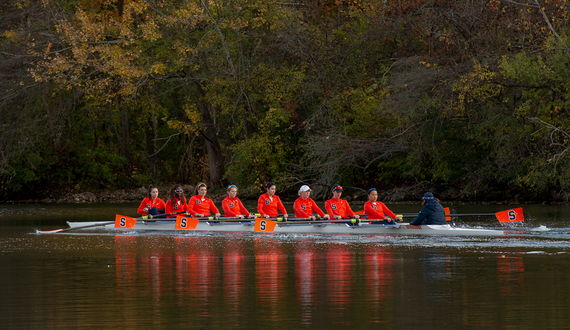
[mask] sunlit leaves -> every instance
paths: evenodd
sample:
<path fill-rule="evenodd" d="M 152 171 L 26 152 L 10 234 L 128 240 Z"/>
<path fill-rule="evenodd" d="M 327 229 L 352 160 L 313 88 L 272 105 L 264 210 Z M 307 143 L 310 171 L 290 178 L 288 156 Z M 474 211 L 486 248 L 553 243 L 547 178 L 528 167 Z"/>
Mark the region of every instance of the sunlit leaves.
<path fill-rule="evenodd" d="M 471 71 L 461 77 L 454 85 L 453 91 L 458 94 L 457 101 L 457 109 L 464 113 L 469 110 L 467 107 L 470 102 L 485 102 L 487 99 L 495 97 L 501 92 L 501 86 L 493 82 L 496 73 L 483 66 L 476 61 Z"/>

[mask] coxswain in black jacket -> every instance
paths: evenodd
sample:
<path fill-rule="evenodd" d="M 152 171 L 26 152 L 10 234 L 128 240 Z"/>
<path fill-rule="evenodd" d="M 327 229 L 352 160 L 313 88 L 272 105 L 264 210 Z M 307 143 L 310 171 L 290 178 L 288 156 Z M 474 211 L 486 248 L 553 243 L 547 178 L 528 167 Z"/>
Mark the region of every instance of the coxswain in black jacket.
<path fill-rule="evenodd" d="M 428 192 L 422 197 L 423 201 L 423 206 L 421 210 L 416 219 L 411 222 L 410 221 L 410 225 L 446 225 L 445 214 L 444 209 L 432 193 Z"/>

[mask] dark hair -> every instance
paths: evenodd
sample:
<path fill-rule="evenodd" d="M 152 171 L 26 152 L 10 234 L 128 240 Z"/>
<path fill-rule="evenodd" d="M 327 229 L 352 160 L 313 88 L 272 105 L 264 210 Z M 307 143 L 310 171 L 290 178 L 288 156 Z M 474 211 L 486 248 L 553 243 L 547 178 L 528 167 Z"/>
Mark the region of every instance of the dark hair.
<path fill-rule="evenodd" d="M 158 191 L 158 188 L 152 185 L 150 185 L 148 189 L 148 197 L 151 198 L 151 193 L 153 189 L 157 189 Z"/>
<path fill-rule="evenodd" d="M 205 183 L 201 182 L 199 182 L 196 187 L 195 190 L 195 195 L 196 195 L 200 194 L 198 192 L 201 187 L 205 187 L 208 188 L 208 187 Z"/>
<path fill-rule="evenodd" d="M 370 188 L 368 192 L 368 195 L 370 195 L 372 191 L 377 191 L 377 189 L 375 188 Z"/>
<path fill-rule="evenodd" d="M 172 205 L 174 205 L 176 201 L 176 196 L 178 195 L 174 192 L 178 188 L 182 190 L 183 190 L 181 185 L 180 184 L 176 184 L 170 189 L 169 194 L 169 199 Z M 183 203 L 186 204 L 186 199 L 183 191 L 180 200 L 185 202 Z"/>
<path fill-rule="evenodd" d="M 265 189 L 268 190 L 273 186 L 277 185 L 274 183 L 276 182 L 269 182 L 265 184 Z"/>

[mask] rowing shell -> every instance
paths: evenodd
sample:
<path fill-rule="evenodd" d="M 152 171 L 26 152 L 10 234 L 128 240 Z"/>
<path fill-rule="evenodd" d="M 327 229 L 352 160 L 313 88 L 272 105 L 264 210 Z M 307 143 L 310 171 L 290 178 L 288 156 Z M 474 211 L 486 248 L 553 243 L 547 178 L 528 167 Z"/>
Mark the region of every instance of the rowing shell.
<path fill-rule="evenodd" d="M 294 223 L 278 223 L 273 232 L 276 233 L 303 233 L 326 234 L 350 234 L 373 235 L 434 235 L 457 236 L 504 236 L 508 231 L 500 230 L 468 228 L 455 227 L 448 225 L 426 225 L 416 226 L 406 223 L 402 223 L 393 225 L 377 224 L 364 224 L 353 226 L 343 223 L 296 224 Z M 114 224 L 103 223 L 99 228 L 103 227 L 107 230 L 122 231 L 149 231 L 202 232 L 254 232 L 254 221 L 234 222 L 199 222 L 196 229 L 188 230 L 175 230 L 175 221 L 138 221 L 133 228 L 124 229 L 122 228 L 115 228 Z M 91 228 L 97 228 L 97 223 L 98 222 L 68 222 L 70 228 L 91 226 Z"/>

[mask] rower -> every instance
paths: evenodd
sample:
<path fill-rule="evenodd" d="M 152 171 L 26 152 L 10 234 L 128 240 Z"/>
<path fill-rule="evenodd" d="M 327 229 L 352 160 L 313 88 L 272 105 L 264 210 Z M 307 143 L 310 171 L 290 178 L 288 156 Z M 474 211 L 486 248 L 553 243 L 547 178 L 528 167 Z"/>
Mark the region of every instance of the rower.
<path fill-rule="evenodd" d="M 151 185 L 149 186 L 148 195 L 141 203 L 137 211 L 138 214 L 145 216 L 149 214 L 153 216 L 157 216 L 157 215 L 165 213 L 165 204 L 163 200 L 158 197 L 159 193 L 158 188 Z"/>
<path fill-rule="evenodd" d="M 343 189 L 340 185 L 334 184 L 331 189 L 333 197 L 325 202 L 325 207 L 329 215 L 334 219 L 348 218 L 348 217 L 352 218 L 359 219 L 359 215 L 355 214 L 350 207 L 347 201 L 340 199 Z"/>
<path fill-rule="evenodd" d="M 323 218 L 329 218 L 329 216 L 324 213 L 309 196 L 312 191 L 308 185 L 302 185 L 299 190 L 298 193 L 300 197 L 294 202 L 294 210 L 296 218 L 309 218 L 316 221 L 316 217 L 313 215 L 313 211 Z"/>
<path fill-rule="evenodd" d="M 376 220 L 375 222 L 370 222 L 373 224 L 395 224 L 395 221 L 402 221 L 402 216 L 397 216 L 383 203 L 377 200 L 378 196 L 377 189 L 375 188 L 370 188 L 368 192 L 368 200 L 364 206 L 364 211 L 368 218 Z"/>
<path fill-rule="evenodd" d="M 444 225 L 446 224 L 444 208 L 440 204 L 438 199 L 430 192 L 426 192 L 422 198 L 422 208 L 416 219 L 411 222 L 410 221 L 410 225 Z"/>
<path fill-rule="evenodd" d="M 222 207 L 224 211 L 226 217 L 234 217 L 243 219 L 244 217 L 248 216 L 251 218 L 255 218 L 254 214 L 249 212 L 244 206 L 240 199 L 237 197 L 237 193 L 238 189 L 236 185 L 230 185 L 227 189 L 227 196 L 222 202 Z"/>
<path fill-rule="evenodd" d="M 274 218 L 279 216 L 278 210 L 282 212 L 284 218 L 287 218 L 288 216 L 287 212 L 280 199 L 276 194 L 275 196 L 276 189 L 276 185 L 274 182 L 270 182 L 265 185 L 266 193 L 260 196 L 258 200 L 258 213 L 260 213 L 261 217 L 268 218 L 272 217 Z"/>
<path fill-rule="evenodd" d="M 170 213 L 183 212 L 186 210 L 187 203 L 182 186 L 179 184 L 175 184 L 169 192 L 169 198 L 166 204 L 166 213 Z M 167 217 L 170 218 L 175 217 L 175 214 Z"/>
<path fill-rule="evenodd" d="M 206 197 L 207 191 L 207 185 L 201 181 L 196 187 L 195 191 L 195 195 L 189 200 L 187 205 L 186 210 L 190 215 L 198 217 L 202 217 L 211 215 L 211 212 L 214 212 L 216 217 L 222 216 L 212 200 Z"/>

